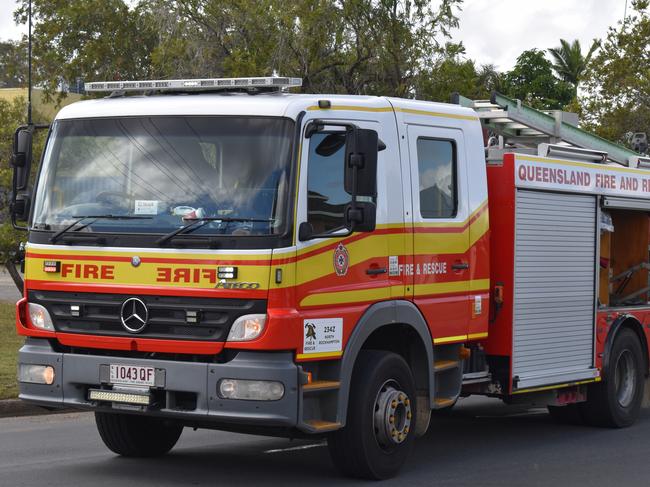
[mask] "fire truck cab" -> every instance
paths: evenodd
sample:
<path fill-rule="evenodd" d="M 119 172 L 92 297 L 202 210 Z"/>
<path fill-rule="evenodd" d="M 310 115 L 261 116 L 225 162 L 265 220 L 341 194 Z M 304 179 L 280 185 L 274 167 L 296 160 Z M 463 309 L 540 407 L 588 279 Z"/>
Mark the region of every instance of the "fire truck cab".
<path fill-rule="evenodd" d="M 638 414 L 648 367 L 648 223 L 650 174 L 637 154 L 587 135 L 555 114 L 542 114 L 504 97 L 476 104 L 459 96 L 454 105 L 384 97 L 292 94 L 285 89 L 301 85 L 295 78 L 241 78 L 229 79 L 89 83 L 86 91 L 111 91 L 107 98 L 77 102 L 61 110 L 52 124 L 33 191 L 28 190 L 32 126 L 17 130 L 14 147 L 14 219 L 27 221 L 24 296 L 17 304 L 16 327 L 27 339 L 19 354 L 20 399 L 49 407 L 72 407 L 95 411 L 98 431 L 109 449 L 126 456 L 163 455 L 173 447 L 185 426 L 295 437 L 326 435 L 334 463 L 346 474 L 378 479 L 397 473 L 418 436 L 427 432 L 431 411 L 452 407 L 461 396 L 480 394 L 547 405 L 555 417 L 619 427 L 631 424 Z"/>

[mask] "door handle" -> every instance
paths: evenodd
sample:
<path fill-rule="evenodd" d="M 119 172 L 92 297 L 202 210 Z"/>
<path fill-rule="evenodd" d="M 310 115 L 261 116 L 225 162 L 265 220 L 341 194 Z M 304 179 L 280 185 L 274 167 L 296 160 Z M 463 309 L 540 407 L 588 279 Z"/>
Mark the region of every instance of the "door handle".
<path fill-rule="evenodd" d="M 469 264 L 465 262 L 460 262 L 452 264 L 452 270 L 464 270 L 469 269 Z"/>
<path fill-rule="evenodd" d="M 372 267 L 374 268 L 369 268 L 366 270 L 366 274 L 369 275 L 378 275 L 383 274 L 387 272 L 387 270 L 384 266 L 384 268 L 378 268 Z"/>

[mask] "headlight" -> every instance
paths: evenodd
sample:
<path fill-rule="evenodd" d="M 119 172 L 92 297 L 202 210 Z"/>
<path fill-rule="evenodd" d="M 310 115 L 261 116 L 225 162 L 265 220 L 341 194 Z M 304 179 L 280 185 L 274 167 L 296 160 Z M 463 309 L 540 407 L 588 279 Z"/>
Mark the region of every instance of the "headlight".
<path fill-rule="evenodd" d="M 229 379 L 223 379 L 219 382 L 218 389 L 219 396 L 225 399 L 254 400 L 261 401 L 276 401 L 282 398 L 284 394 L 284 385 L 280 382 L 275 381 L 253 380 Z"/>
<path fill-rule="evenodd" d="M 55 375 L 54 367 L 43 365 L 20 364 L 18 370 L 18 381 L 24 383 L 45 384 L 50 385 L 54 383 Z"/>
<path fill-rule="evenodd" d="M 45 307 L 41 305 L 33 303 L 28 303 L 28 307 L 30 320 L 33 325 L 38 328 L 49 331 L 54 331 L 53 324 L 49 313 Z"/>
<path fill-rule="evenodd" d="M 252 314 L 242 316 L 237 319 L 232 326 L 228 335 L 227 341 L 237 342 L 254 340 L 256 338 L 261 335 L 264 329 L 266 320 L 266 314 Z"/>

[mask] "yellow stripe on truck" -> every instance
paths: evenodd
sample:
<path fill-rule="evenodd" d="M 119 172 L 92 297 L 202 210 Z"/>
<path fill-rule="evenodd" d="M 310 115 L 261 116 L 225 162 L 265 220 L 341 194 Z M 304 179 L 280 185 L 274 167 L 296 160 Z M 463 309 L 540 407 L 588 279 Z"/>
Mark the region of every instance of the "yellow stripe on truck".
<path fill-rule="evenodd" d="M 391 288 L 401 291 L 404 285 L 400 284 L 399 286 L 385 286 L 377 288 L 357 290 L 347 290 L 336 292 L 317 293 L 309 295 L 302 299 L 300 305 L 305 307 L 312 306 L 321 306 L 361 302 L 376 301 L 390 299 L 391 295 Z"/>
<path fill-rule="evenodd" d="M 487 291 L 490 285 L 490 279 L 476 279 L 476 280 L 448 282 L 441 282 L 425 284 L 415 284 L 415 296 L 423 296 L 441 294 L 446 294 L 466 292 Z"/>

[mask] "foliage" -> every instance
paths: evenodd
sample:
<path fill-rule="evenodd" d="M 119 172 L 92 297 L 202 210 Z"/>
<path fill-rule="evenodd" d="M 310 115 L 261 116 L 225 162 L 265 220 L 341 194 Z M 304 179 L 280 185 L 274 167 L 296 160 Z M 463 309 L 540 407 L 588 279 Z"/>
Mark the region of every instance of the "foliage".
<path fill-rule="evenodd" d="M 27 82 L 27 47 L 25 42 L 17 42 L 9 41 L 7 42 L 0 42 L 0 88 L 13 88 L 25 86 Z"/>
<path fill-rule="evenodd" d="M 24 98 L 20 97 L 10 100 L 0 99 L 0 148 L 0 265 L 7 261 L 8 257 L 17 249 L 18 243 L 25 235 L 13 229 L 9 220 L 9 206 L 12 176 L 12 170 L 9 163 L 11 158 L 14 131 L 19 126 L 25 123 L 26 103 Z M 40 130 L 34 137 L 33 157 L 35 162 L 32 167 L 34 173 L 44 145 L 45 134 Z M 35 120 L 42 120 L 39 113 L 34 113 Z"/>
<path fill-rule="evenodd" d="M 553 68 L 557 75 L 563 80 L 573 84 L 577 94 L 577 88 L 595 51 L 599 45 L 598 41 L 594 40 L 586 55 L 582 55 L 582 49 L 578 39 L 574 40 L 571 44 L 564 39 L 560 39 L 560 47 L 548 49 L 554 61 Z"/>
<path fill-rule="evenodd" d="M 34 117 L 34 123 L 46 122 L 53 119 L 62 106 L 78 101 L 82 98 L 82 95 L 75 93 L 68 93 L 64 100 L 60 104 L 56 104 L 51 101 L 46 103 L 44 91 L 38 88 L 33 88 L 32 93 L 32 101 Z M 11 101 L 17 98 L 28 98 L 28 89 L 26 88 L 4 88 L 0 89 L 0 98 Z"/>
<path fill-rule="evenodd" d="M 517 59 L 516 64 L 511 71 L 505 74 L 503 82 L 504 94 L 521 100 L 535 108 L 544 109 L 560 109 L 571 101 L 574 90 L 570 84 L 555 77 L 553 73 L 553 65 L 545 56 L 543 51 L 536 49 L 532 49 L 523 52 Z"/>
<path fill-rule="evenodd" d="M 16 378 L 18 350 L 25 339 L 15 333 L 15 304 L 11 303 L 0 303 L 0 336 L 3 338 L 0 341 L 0 400 L 13 398 L 17 397 L 18 392 Z"/>
<path fill-rule="evenodd" d="M 417 98 L 443 102 L 449 102 L 452 94 L 456 92 L 472 99 L 487 99 L 492 91 L 499 91 L 502 81 L 502 75 L 496 71 L 493 65 L 484 65 L 477 68 L 473 60 L 444 57 L 427 71 L 423 72 L 418 83 Z"/>
<path fill-rule="evenodd" d="M 61 97 L 58 87 L 74 84 L 79 77 L 88 80 L 106 79 L 241 76 L 287 73 L 304 78 L 303 90 L 313 92 L 378 93 L 402 96 L 413 94 L 417 77 L 424 66 L 430 65 L 442 49 L 437 39 L 449 37 L 450 30 L 459 24 L 454 12 L 463 0 L 442 0 L 435 10 L 427 0 L 299 0 L 292 2 L 272 0 L 142 0 L 133 3 L 122 0 L 90 0 L 82 2 L 70 2 L 62 0 L 33 0 L 35 78 L 49 94 Z M 22 0 L 22 6 L 16 13 L 16 20 L 25 21 L 27 0 Z"/>
<path fill-rule="evenodd" d="M 450 30 L 458 25 L 454 10 L 462 0 L 443 0 L 436 11 L 427 0 L 300 0 L 293 2 L 274 0 L 159 0 L 149 6 L 158 22 L 160 41 L 152 53 L 153 69 L 157 75 L 168 77 L 185 76 L 207 76 L 270 75 L 275 72 L 303 77 L 303 92 L 366 93 L 402 96 L 413 94 L 418 75 L 424 66 L 430 65 L 442 49 L 437 39 L 448 37 Z"/>
<path fill-rule="evenodd" d="M 650 16 L 648 9 L 650 2 L 646 0 L 637 0 L 632 3 L 633 13 L 615 27 L 610 28 L 601 48 L 590 64 L 584 84 L 585 95 L 581 98 L 587 122 L 600 136 L 623 143 L 627 143 L 627 134 L 635 132 L 645 132 L 650 134 Z"/>
<path fill-rule="evenodd" d="M 59 102 L 66 94 L 58 88 L 75 84 L 77 79 L 122 79 L 145 78 L 149 76 L 150 56 L 157 37 L 153 28 L 154 22 L 145 6 L 137 5 L 131 10 L 123 0 L 86 0 L 82 2 L 63 0 L 32 0 L 34 26 L 33 49 L 34 81 L 44 88 L 46 95 L 55 96 Z M 15 13 L 16 21 L 25 22 L 27 14 L 27 0 L 22 0 L 22 5 Z"/>

